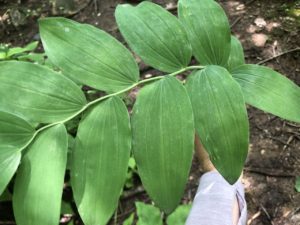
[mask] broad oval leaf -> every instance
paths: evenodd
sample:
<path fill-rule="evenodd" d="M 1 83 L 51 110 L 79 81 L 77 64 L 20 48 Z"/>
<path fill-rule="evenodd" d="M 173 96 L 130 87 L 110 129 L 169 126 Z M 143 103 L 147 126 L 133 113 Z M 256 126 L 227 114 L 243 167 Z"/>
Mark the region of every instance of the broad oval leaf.
<path fill-rule="evenodd" d="M 201 64 L 206 65 L 213 64 L 225 66 L 227 62 L 230 52 L 230 28 L 228 20 L 225 13 L 219 4 L 213 0 L 179 0 L 179 6 L 178 10 L 179 18 L 182 22 L 187 30 L 190 41 L 193 49 L 193 53 L 196 58 Z"/>
<path fill-rule="evenodd" d="M 7 58 L 11 58 L 13 56 L 23 55 L 21 53 L 33 51 L 37 48 L 38 44 L 38 41 L 33 41 L 35 42 L 32 42 L 28 44 L 24 47 L 23 48 L 21 47 L 9 48 L 6 56 Z"/>
<path fill-rule="evenodd" d="M 25 118 L 32 122 L 47 123 L 56 122 L 65 119 L 80 110 L 86 103 L 86 101 L 83 93 L 77 85 L 67 78 L 62 75 L 42 66 L 26 62 L 9 61 L 0 63 L 0 110 L 15 114 Z"/>
<path fill-rule="evenodd" d="M 135 203 L 136 207 L 136 211 L 138 218 L 137 225 L 163 225 L 163 221 L 162 219 L 160 210 L 154 206 L 149 204 L 146 204 L 142 202 L 137 202 Z"/>
<path fill-rule="evenodd" d="M 167 225 L 185 225 L 185 223 L 189 214 L 191 210 L 192 206 L 193 205 L 189 204 L 187 205 L 182 205 L 178 206 L 174 212 L 170 215 L 167 218 Z"/>
<path fill-rule="evenodd" d="M 157 206 L 167 213 L 173 212 L 180 200 L 184 190 L 192 160 L 193 149 L 194 131 L 193 114 L 191 104 L 186 91 L 183 85 L 176 78 L 167 76 L 159 81 L 144 87 L 140 91 L 134 106 L 132 118 L 133 140 L 133 146 L 134 156 L 136 160 L 139 174 L 146 190 Z"/>
<path fill-rule="evenodd" d="M 245 100 L 248 104 L 275 115 L 291 121 L 300 122 L 300 87 L 279 73 L 267 67 L 256 65 L 247 64 L 249 65 L 243 65 L 236 68 L 232 72 L 233 76 L 240 85 L 242 89 Z"/>
<path fill-rule="evenodd" d="M 126 218 L 122 224 L 123 225 L 132 225 L 134 223 L 135 213 L 133 213 L 135 212 L 131 213 L 129 217 Z"/>
<path fill-rule="evenodd" d="M 14 187 L 13 202 L 14 215 L 18 225 L 52 225 L 59 224 L 61 202 L 67 158 L 67 133 L 64 125 L 57 125 L 42 131 L 28 148 L 22 160 L 19 168 L 17 174 Z"/>
<path fill-rule="evenodd" d="M 245 61 L 243 48 L 240 42 L 235 36 L 231 36 L 231 49 L 229 58 L 226 66 L 229 71 L 231 71 L 236 67 L 245 64 Z"/>
<path fill-rule="evenodd" d="M 0 148 L 0 172 L 1 170 L 0 179 L 0 195 L 2 194 L 11 179 L 16 171 L 20 162 L 21 158 L 21 153 L 18 148 L 11 146 L 5 146 L 1 145 Z"/>
<path fill-rule="evenodd" d="M 112 97 L 94 107 L 88 112 L 80 123 L 76 139 L 75 148 L 72 157 L 73 161 L 71 171 L 71 178 L 75 201 L 82 219 L 86 225 L 105 225 L 112 215 L 117 206 L 123 185 L 126 177 L 131 147 L 131 137 L 129 117 L 127 109 L 125 105 L 119 97 Z"/>
<path fill-rule="evenodd" d="M 105 32 L 87 24 L 81 24 L 71 20 L 63 18 L 48 18 L 39 20 L 39 24 L 42 42 L 47 55 L 53 63 L 61 69 L 64 74 L 75 80 L 94 88 L 108 92 L 115 92 L 128 87 L 137 82 L 139 75 L 138 67 L 132 55 L 121 43 Z"/>
<path fill-rule="evenodd" d="M 17 148 L 19 148 L 23 147 L 26 143 L 30 141 L 33 136 L 35 132 L 35 130 L 28 122 L 21 118 L 15 115 L 6 112 L 0 111 L 0 147 L 9 145 L 14 146 Z"/>
<path fill-rule="evenodd" d="M 188 80 L 186 85 L 193 107 L 195 120 L 196 130 L 200 138 L 202 143 L 209 154 L 211 161 L 219 172 L 228 182 L 232 184 L 238 179 L 241 174 L 248 150 L 249 128 L 247 114 L 245 104 L 241 90 L 239 86 L 234 80 L 227 70 L 218 66 L 207 66 L 204 70 L 194 73 Z"/>
<path fill-rule="evenodd" d="M 173 72 L 186 67 L 189 63 L 192 55 L 190 43 L 189 43 L 186 32 L 179 20 L 173 15 L 161 7 L 153 3 L 145 1 L 141 3 L 136 7 L 131 6 L 127 4 L 119 5 L 116 10 L 116 18 L 119 28 L 129 45 L 142 59 L 146 63 L 157 69 L 166 72 Z"/>

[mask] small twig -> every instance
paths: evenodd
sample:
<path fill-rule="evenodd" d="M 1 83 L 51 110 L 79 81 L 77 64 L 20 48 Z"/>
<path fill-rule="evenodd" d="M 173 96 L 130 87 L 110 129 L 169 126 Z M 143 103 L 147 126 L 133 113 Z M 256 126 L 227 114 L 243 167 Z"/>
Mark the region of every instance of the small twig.
<path fill-rule="evenodd" d="M 267 217 L 271 225 L 275 225 L 274 224 L 271 217 L 265 208 L 261 203 L 260 206 L 260 207 Z"/>
<path fill-rule="evenodd" d="M 245 3 L 245 6 L 248 6 L 257 0 L 250 0 L 250 1 Z"/>
<path fill-rule="evenodd" d="M 288 214 L 289 219 L 290 218 L 300 211 L 300 207 L 297 208 Z"/>
<path fill-rule="evenodd" d="M 255 127 L 260 130 L 264 132 L 265 133 L 264 129 L 259 125 L 257 124 L 255 124 Z"/>
<path fill-rule="evenodd" d="M 271 135 L 265 135 L 265 137 L 278 142 L 284 145 L 284 146 L 287 145 L 285 146 L 290 146 L 289 143 L 288 143 L 284 141 L 279 138 L 270 136 Z"/>
<path fill-rule="evenodd" d="M 295 136 L 293 135 L 291 135 L 288 139 L 287 143 L 284 145 L 283 150 L 284 151 L 290 144 L 294 139 Z"/>
<path fill-rule="evenodd" d="M 233 28 L 242 18 L 242 16 L 241 16 L 237 18 L 236 18 L 230 26 L 230 28 Z"/>
<path fill-rule="evenodd" d="M 146 193 L 146 192 L 145 190 L 141 188 L 136 188 L 138 189 L 134 191 L 127 194 L 123 194 L 125 195 L 122 197 L 121 196 L 121 200 L 124 201 L 132 198 L 138 195 Z"/>
<path fill-rule="evenodd" d="M 133 208 L 123 213 L 118 215 L 117 218 L 119 219 L 127 216 L 135 211 L 135 208 Z"/>
<path fill-rule="evenodd" d="M 247 225 L 251 225 L 253 221 L 261 215 L 261 211 L 259 211 L 256 213 L 248 220 Z"/>
<path fill-rule="evenodd" d="M 74 11 L 69 12 L 69 14 L 65 16 L 68 18 L 70 18 L 78 14 L 86 8 L 91 4 L 92 0 L 89 0 L 87 3 L 75 11 Z"/>
<path fill-rule="evenodd" d="M 94 9 L 97 14 L 98 12 L 98 1 L 96 0 L 94 0 Z"/>
<path fill-rule="evenodd" d="M 244 170 L 251 173 L 256 173 L 262 175 L 274 177 L 295 177 L 296 175 L 292 173 L 282 172 L 284 171 L 279 171 L 269 170 L 265 168 L 255 168 L 245 167 Z"/>
<path fill-rule="evenodd" d="M 261 61 L 256 64 L 259 65 L 260 65 L 272 60 L 282 56 L 286 54 L 292 53 L 293 52 L 300 51 L 300 47 L 296 47 L 298 48 L 291 49 L 287 51 L 281 53 L 277 55 Z"/>
<path fill-rule="evenodd" d="M 256 128 L 262 131 L 263 131 L 263 135 L 265 138 L 269 138 L 270 139 L 278 142 L 284 145 L 285 146 L 286 146 L 285 148 L 290 146 L 290 144 L 291 140 L 288 140 L 287 142 L 280 139 L 281 138 L 274 137 L 270 135 L 262 128 L 258 125 L 256 123 Z"/>
<path fill-rule="evenodd" d="M 299 128 L 300 128 L 300 125 L 295 124 L 287 122 L 285 124 L 292 127 Z"/>
<path fill-rule="evenodd" d="M 300 140 L 300 136 L 293 136 L 296 138 L 299 140 Z"/>

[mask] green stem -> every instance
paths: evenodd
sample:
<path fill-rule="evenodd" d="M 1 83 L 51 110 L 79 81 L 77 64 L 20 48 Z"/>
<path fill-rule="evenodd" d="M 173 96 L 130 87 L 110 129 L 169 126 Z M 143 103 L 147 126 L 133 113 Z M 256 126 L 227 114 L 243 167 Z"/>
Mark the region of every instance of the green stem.
<path fill-rule="evenodd" d="M 166 75 L 162 76 L 159 76 L 147 79 L 141 80 L 138 82 L 124 89 L 114 93 L 110 94 L 104 96 L 94 100 L 85 105 L 85 106 L 75 113 L 67 118 L 61 121 L 55 122 L 42 127 L 35 131 L 35 132 L 32 137 L 20 150 L 21 151 L 23 150 L 30 145 L 30 144 L 35 138 L 39 133 L 46 129 L 59 124 L 63 124 L 74 118 L 82 113 L 90 107 L 104 100 L 113 96 L 116 96 L 129 91 L 135 87 L 139 86 L 139 85 L 157 80 L 164 78 Z M 168 76 L 175 76 L 181 73 L 191 70 L 203 69 L 205 67 L 203 66 L 197 65 L 199 66 L 189 66 L 175 72 L 168 74 Z"/>

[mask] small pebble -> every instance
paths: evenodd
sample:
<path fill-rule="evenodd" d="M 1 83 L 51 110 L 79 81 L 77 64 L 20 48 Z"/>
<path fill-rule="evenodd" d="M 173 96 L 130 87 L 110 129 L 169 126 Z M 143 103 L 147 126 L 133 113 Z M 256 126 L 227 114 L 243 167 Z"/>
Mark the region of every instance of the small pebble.
<path fill-rule="evenodd" d="M 258 27 L 262 28 L 266 26 L 267 24 L 265 20 L 263 18 L 259 17 L 257 18 L 256 18 L 254 22 Z"/>
<path fill-rule="evenodd" d="M 253 34 L 252 37 L 252 42 L 253 42 L 255 46 L 260 47 L 264 47 L 268 38 L 267 35 L 260 33 L 256 34 Z"/>

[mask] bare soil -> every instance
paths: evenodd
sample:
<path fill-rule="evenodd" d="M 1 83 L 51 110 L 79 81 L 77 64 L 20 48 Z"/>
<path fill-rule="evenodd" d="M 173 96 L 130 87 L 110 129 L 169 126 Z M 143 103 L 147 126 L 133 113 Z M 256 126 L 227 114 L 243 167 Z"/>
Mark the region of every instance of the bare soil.
<path fill-rule="evenodd" d="M 248 225 L 300 225 L 300 193 L 295 192 L 295 178 L 300 175 L 300 125 L 283 120 L 275 116 L 268 114 L 249 106 L 248 109 L 251 134 L 249 154 L 245 168 L 243 181 L 246 189 L 246 197 L 248 204 Z M 299 18 L 291 16 L 289 9 L 300 1 L 270 0 L 234 0 L 230 1 L 221 1 L 230 19 L 232 26 L 232 31 L 242 42 L 245 52 L 246 62 L 251 63 L 258 63 L 264 60 L 300 46 L 300 27 Z M 110 33 L 123 42 L 123 40 L 117 28 L 113 14 L 117 3 L 136 3 L 140 1 L 103 0 L 99 1 L 84 0 L 78 1 L 68 10 L 62 12 L 53 8 L 49 1 L 28 0 L 19 2 L 8 0 L 0 0 L 0 43 L 10 43 L 14 46 L 22 46 L 31 41 L 39 39 L 37 23 L 37 18 L 47 16 L 62 15 L 78 21 L 92 24 Z M 264 64 L 278 71 L 300 85 L 300 51 L 293 51 L 270 60 Z M 118 212 L 110 224 L 120 224 L 134 209 L 134 201 L 139 200 L 146 202 L 151 202 L 136 177 L 136 187 L 125 191 L 120 203 Z M 199 178 L 202 172 L 195 158 L 185 194 L 182 200 L 183 203 L 191 202 L 197 188 Z M 0 203 L 0 224 L 15 224 L 13 217 L 10 203 Z M 176 1 L 168 0 L 154 0 L 159 4 L 176 14 Z M 156 74 L 156 71 L 142 64 L 140 66 L 144 74 Z M 64 198 L 71 201 L 72 195 L 70 188 L 66 188 L 64 192 Z M 79 218 L 75 216 L 76 224 L 81 224 Z M 12 22 L 11 16 L 16 16 Z M 134 98 L 134 93 L 130 96 Z"/>

